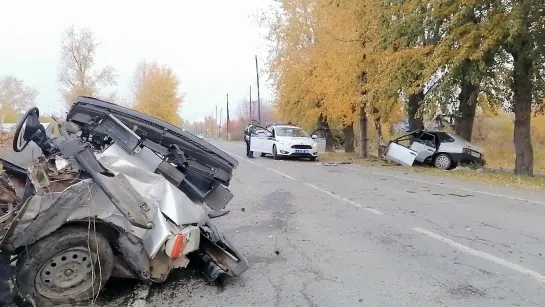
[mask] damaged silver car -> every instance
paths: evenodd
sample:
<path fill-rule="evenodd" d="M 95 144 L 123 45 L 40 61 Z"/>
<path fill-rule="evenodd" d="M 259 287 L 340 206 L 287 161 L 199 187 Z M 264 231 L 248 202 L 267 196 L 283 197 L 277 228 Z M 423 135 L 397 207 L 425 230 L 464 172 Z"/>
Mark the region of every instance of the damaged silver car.
<path fill-rule="evenodd" d="M 14 284 L 19 294 L 38 306 L 69 304 L 94 299 L 110 277 L 134 278 L 147 282 L 162 283 L 173 269 L 187 267 L 190 261 L 199 263 L 206 278 L 213 280 L 224 274 L 237 277 L 249 268 L 247 260 L 214 225 L 210 218 L 221 216 L 225 207 L 234 195 L 227 189 L 238 161 L 216 147 L 184 130 L 142 113 L 90 97 L 79 97 L 63 120 L 55 118 L 61 136 L 55 136 L 39 122 L 39 111 L 36 107 L 28 111 L 17 125 L 13 142 L 14 152 L 22 152 L 31 141 L 41 149 L 42 155 L 26 168 L 2 159 L 3 171 L 0 178 L 1 199 L 0 236 L 1 257 L 8 263 L 16 263 Z"/>
<path fill-rule="evenodd" d="M 455 168 L 459 165 L 463 165 L 472 164 L 478 166 L 484 166 L 486 163 L 482 150 L 459 136 L 448 132 L 429 130 L 416 130 L 390 141 L 385 152 L 385 159 L 406 166 L 411 166 L 415 163 L 428 164 L 444 170 L 450 170 Z"/>

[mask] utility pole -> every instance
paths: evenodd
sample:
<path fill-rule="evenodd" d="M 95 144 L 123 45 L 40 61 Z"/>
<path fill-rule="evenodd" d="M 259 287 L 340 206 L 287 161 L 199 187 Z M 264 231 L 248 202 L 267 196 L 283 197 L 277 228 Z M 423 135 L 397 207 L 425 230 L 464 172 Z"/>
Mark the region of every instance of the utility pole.
<path fill-rule="evenodd" d="M 250 89 L 249 96 L 250 94 L 249 101 L 249 121 L 253 120 L 252 119 L 252 93 L 251 89 L 252 89 L 250 85 Z"/>
<path fill-rule="evenodd" d="M 257 55 L 255 55 L 256 72 L 257 86 L 257 90 L 258 108 L 258 121 L 261 125 L 261 121 L 260 104 L 260 90 L 259 79 L 259 75 L 258 62 Z"/>
<path fill-rule="evenodd" d="M 227 139 L 228 141 L 230 137 L 229 132 L 229 102 L 228 95 L 227 93 L 226 110 L 227 116 L 226 121 L 227 119 L 226 125 L 226 129 Z"/>
<path fill-rule="evenodd" d="M 217 138 L 218 132 L 218 121 L 217 104 L 216 106 L 216 110 L 215 123 L 215 127 L 214 138 Z"/>
<path fill-rule="evenodd" d="M 218 134 L 218 138 L 222 139 L 221 138 L 221 134 L 222 120 L 222 113 L 223 107 L 220 107 L 220 115 L 219 119 Z"/>

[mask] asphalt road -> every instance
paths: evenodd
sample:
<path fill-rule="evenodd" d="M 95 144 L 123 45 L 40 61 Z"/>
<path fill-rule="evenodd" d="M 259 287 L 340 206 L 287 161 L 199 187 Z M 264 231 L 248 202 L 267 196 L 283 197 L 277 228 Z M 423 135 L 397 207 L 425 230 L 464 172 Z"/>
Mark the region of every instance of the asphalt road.
<path fill-rule="evenodd" d="M 318 162 L 273 160 L 269 158 L 246 159 L 243 144 L 221 142 L 216 145 L 241 161 L 230 187 L 235 196 L 229 207 L 231 213 L 214 221 L 249 259 L 251 267 L 243 276 L 212 284 L 207 283 L 195 272 L 177 274 L 165 284 L 151 287 L 126 281 L 114 281 L 108 286 L 100 304 L 106 306 L 422 306 L 545 306 L 545 199 L 544 194 L 391 170 L 353 165 L 326 166 Z"/>

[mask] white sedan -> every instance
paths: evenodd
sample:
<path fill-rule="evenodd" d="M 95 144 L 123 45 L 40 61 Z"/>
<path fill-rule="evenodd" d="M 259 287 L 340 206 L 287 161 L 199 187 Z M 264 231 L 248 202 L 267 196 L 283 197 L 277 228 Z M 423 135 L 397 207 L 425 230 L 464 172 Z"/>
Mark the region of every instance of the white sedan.
<path fill-rule="evenodd" d="M 262 157 L 268 155 L 272 155 L 275 160 L 281 159 L 283 157 L 307 158 L 312 161 L 316 161 L 318 157 L 318 153 L 325 151 L 325 138 L 319 137 L 320 133 L 312 134 L 312 138 L 305 131 L 298 127 L 289 125 L 274 125 L 267 128 L 265 133 L 257 133 L 252 136 L 250 146 L 251 151 L 256 152 L 260 152 Z M 262 129 L 258 126 L 258 130 Z"/>

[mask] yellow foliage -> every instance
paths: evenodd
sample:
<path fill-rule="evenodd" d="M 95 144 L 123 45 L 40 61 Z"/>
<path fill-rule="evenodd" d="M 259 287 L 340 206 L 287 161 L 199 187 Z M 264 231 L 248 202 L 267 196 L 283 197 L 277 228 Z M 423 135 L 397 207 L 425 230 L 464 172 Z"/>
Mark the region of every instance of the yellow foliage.
<path fill-rule="evenodd" d="M 179 125 L 183 122 L 178 114 L 180 108 L 183 101 L 183 96 L 178 93 L 179 79 L 170 67 L 153 63 L 142 62 L 138 66 L 134 78 L 134 109 L 143 113 L 145 113 L 175 125 Z"/>
<path fill-rule="evenodd" d="M 430 47 L 391 51 L 377 51 L 382 32 L 380 21 L 380 0 L 349 0 L 341 1 L 319 0 L 284 0 L 282 4 L 281 14 L 276 15 L 269 25 L 270 33 L 268 38 L 273 44 L 268 67 L 276 93 L 275 109 L 280 119 L 289 120 L 303 126 L 314 126 L 319 114 L 326 115 L 330 123 L 347 124 L 353 123 L 360 106 L 364 104 L 367 108 L 367 113 L 380 119 L 382 123 L 390 124 L 399 117 L 399 90 L 401 85 L 405 85 L 407 93 L 414 92 L 423 82 L 411 82 L 415 77 L 408 78 L 406 74 L 399 74 L 400 70 L 411 71 L 417 63 L 411 59 L 422 58 L 432 51 Z M 430 67 L 429 71 L 425 70 L 419 75 L 428 76 L 434 71 Z"/>
<path fill-rule="evenodd" d="M 365 95 L 365 86 L 370 74 L 374 74 L 372 62 L 367 62 L 366 58 L 370 58 L 379 36 L 379 21 L 376 16 L 379 5 L 377 0 L 360 1 L 348 0 L 338 3 L 327 0 L 284 0 L 282 4 L 282 12 L 271 21 L 269 38 L 273 46 L 268 67 L 277 93 L 276 109 L 280 118 L 294 121 L 301 125 L 314 124 L 321 113 L 332 119 L 336 119 L 343 124 L 353 123 L 355 113 L 362 103 L 378 106 L 379 102 Z M 392 110 L 388 109 L 384 114 Z"/>

